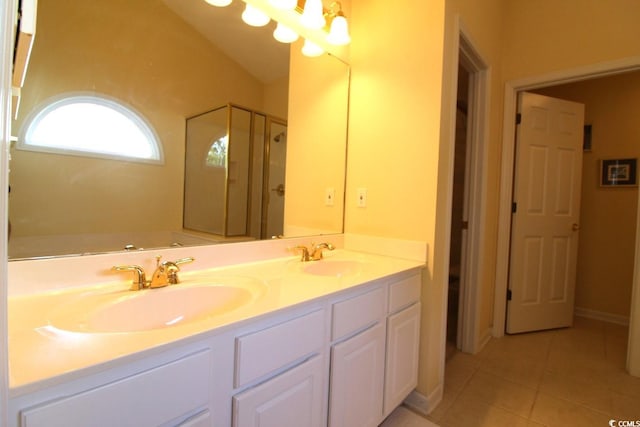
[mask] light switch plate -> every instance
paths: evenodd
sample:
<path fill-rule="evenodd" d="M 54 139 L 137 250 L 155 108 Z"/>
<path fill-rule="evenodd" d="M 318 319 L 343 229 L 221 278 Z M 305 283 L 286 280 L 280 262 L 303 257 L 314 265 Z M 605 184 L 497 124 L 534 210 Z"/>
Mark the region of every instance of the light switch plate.
<path fill-rule="evenodd" d="M 358 188 L 357 191 L 357 206 L 362 208 L 366 207 L 367 201 L 367 189 L 365 188 Z"/>
<path fill-rule="evenodd" d="M 334 206 L 335 192 L 334 188 L 328 187 L 325 191 L 325 206 Z"/>

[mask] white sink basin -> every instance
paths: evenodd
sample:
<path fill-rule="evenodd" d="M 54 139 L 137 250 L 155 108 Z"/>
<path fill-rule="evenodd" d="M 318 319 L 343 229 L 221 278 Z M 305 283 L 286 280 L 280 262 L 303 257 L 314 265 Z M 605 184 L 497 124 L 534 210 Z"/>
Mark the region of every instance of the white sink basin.
<path fill-rule="evenodd" d="M 173 285 L 158 289 L 149 289 L 138 291 L 98 292 L 85 294 L 58 308 L 51 317 L 50 324 L 59 329 L 81 332 L 129 332 L 157 330 L 228 313 L 252 302 L 265 292 L 266 286 L 260 280 L 245 278 L 229 280 L 221 280 L 211 283 L 183 284 Z"/>
<path fill-rule="evenodd" d="M 318 261 L 311 261 L 303 266 L 303 272 L 314 275 L 324 276 L 339 277 L 350 275 L 354 275 L 360 273 L 363 264 L 359 261 L 349 260 L 335 260 L 325 259 Z"/>

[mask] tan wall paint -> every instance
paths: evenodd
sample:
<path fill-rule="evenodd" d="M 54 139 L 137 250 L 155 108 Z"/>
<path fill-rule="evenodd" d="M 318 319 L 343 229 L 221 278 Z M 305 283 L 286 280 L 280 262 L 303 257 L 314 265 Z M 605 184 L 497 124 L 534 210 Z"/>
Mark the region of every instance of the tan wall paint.
<path fill-rule="evenodd" d="M 442 79 L 444 20 L 444 0 L 411 1 L 406 5 L 391 8 L 388 1 L 372 0 L 367 2 L 352 2 L 352 32 L 351 57 L 352 73 L 345 230 L 349 233 L 423 241 L 433 248 L 435 237 Z M 441 353 L 443 343 L 442 324 L 443 307 L 439 307 L 437 295 L 442 295 L 442 284 L 433 281 L 433 253 L 431 249 L 423 283 L 423 297 L 421 355 L 418 391 L 429 395 L 440 385 L 442 376 Z M 361 208 L 356 206 L 356 192 L 358 188 L 367 188 L 367 207 Z"/>
<path fill-rule="evenodd" d="M 290 66 L 289 121 L 296 124 L 288 127 L 285 212 L 285 235 L 310 235 L 342 232 L 343 226 L 343 208 L 346 154 L 345 143 L 347 128 L 349 81 L 348 77 L 349 67 L 342 62 L 328 55 L 312 58 L 303 57 L 301 53 L 302 39 L 294 44 L 291 51 Z M 333 188 L 335 192 L 334 205 L 325 206 L 325 192 L 326 188 Z"/>
<path fill-rule="evenodd" d="M 481 337 L 486 336 L 493 322 L 496 238 L 498 224 L 499 168 L 490 166 L 500 164 L 500 138 L 502 127 L 502 103 L 503 83 L 501 71 L 503 31 L 504 0 L 496 0 L 480 2 L 469 0 L 448 0 L 446 12 L 446 30 L 445 49 L 446 55 L 444 75 L 443 115 L 441 141 L 441 164 L 449 165 L 440 176 L 440 192 L 443 196 L 439 201 L 440 216 L 444 222 L 450 201 L 446 199 L 447 187 L 451 181 L 452 156 L 450 144 L 452 140 L 453 107 L 453 95 L 457 82 L 452 78 L 459 59 L 455 43 L 458 27 L 480 55 L 488 70 L 488 139 L 486 143 L 486 160 L 489 167 L 483 167 L 485 204 L 484 223 L 478 224 L 484 235 L 479 254 L 480 260 L 480 269 L 477 283 L 468 283 L 469 287 L 477 287 L 480 300 L 476 336 Z M 447 237 L 442 231 L 442 241 Z"/>
<path fill-rule="evenodd" d="M 497 0 L 489 3 L 466 0 L 446 0 L 446 18 L 438 2 L 412 3 L 405 8 L 394 8 L 394 20 L 389 19 L 387 4 L 379 0 L 352 6 L 353 19 L 351 56 L 353 69 L 352 99 L 349 142 L 346 232 L 424 240 L 431 246 L 428 272 L 423 287 L 424 309 L 419 391 L 428 395 L 437 385 L 441 369 L 436 362 L 440 348 L 444 308 L 440 303 L 446 282 L 444 262 L 448 256 L 448 218 L 452 165 L 450 141 L 452 126 L 451 105 L 455 57 L 453 28 L 456 17 L 460 17 L 463 28 L 490 68 L 490 125 L 485 184 L 486 195 L 482 273 L 480 281 L 482 303 L 478 327 L 481 332 L 492 326 L 498 220 L 503 96 L 504 81 L 638 54 L 639 27 L 635 23 L 640 4 L 632 0 L 617 0 L 615 5 L 594 0 L 520 2 Z M 355 207 L 355 189 L 367 186 L 369 205 L 364 209 Z M 437 67 L 440 62 L 438 42 L 444 45 L 443 80 L 437 83 Z M 436 130 L 441 110 L 443 115 L 440 130 Z M 442 110 L 436 107 L 442 93 Z"/>
<path fill-rule="evenodd" d="M 23 94 L 20 117 L 12 126 L 16 131 L 33 106 L 57 93 L 71 91 L 94 91 L 123 100 L 144 115 L 155 128 L 163 144 L 165 164 L 160 166 L 27 152 L 14 150 L 10 176 L 12 187 L 10 214 L 15 235 L 52 234 L 52 218 L 57 218 L 58 233 L 169 230 L 181 229 L 185 118 L 231 101 L 261 111 L 263 107 L 263 86 L 188 26 L 160 2 L 148 0 L 118 0 L 68 1 L 40 0 L 38 31 Z M 75 213 L 74 205 L 92 209 L 96 219 L 88 223 Z M 52 176 L 61 176 L 79 185 L 72 191 L 65 185 L 56 188 Z M 69 6 L 83 11 L 84 19 L 72 19 L 75 15 L 66 11 Z M 53 43 L 61 43 L 68 48 L 63 52 L 53 47 Z M 133 53 L 133 41 L 145 47 Z M 125 14 L 119 11 L 132 8 L 138 11 Z M 76 30 L 84 31 L 87 35 L 78 38 Z M 48 72 L 38 72 L 47 66 Z M 161 49 L 163 56 L 155 55 Z"/>
<path fill-rule="evenodd" d="M 604 188 L 599 185 L 600 160 L 614 158 L 640 158 L 640 129 L 637 118 L 640 114 L 640 71 L 548 88 L 534 91 L 548 96 L 575 101 L 585 104 L 585 123 L 593 125 L 592 151 L 584 153 L 583 162 L 582 196 L 580 222 L 579 252 L 577 268 L 576 298 L 575 307 L 629 317 L 633 274 L 636 233 L 636 217 L 638 198 L 638 188 Z"/>
<path fill-rule="evenodd" d="M 506 80 L 539 75 L 557 70 L 561 70 L 638 55 L 640 51 L 640 27 L 637 22 L 640 15 L 640 3 L 636 0 L 564 0 L 560 2 L 553 0 L 540 0 L 536 1 L 505 1 L 504 76 Z"/>
<path fill-rule="evenodd" d="M 263 106 L 262 110 L 269 113 L 271 115 L 286 120 L 288 116 L 288 100 L 289 78 L 285 77 L 265 85 Z"/>

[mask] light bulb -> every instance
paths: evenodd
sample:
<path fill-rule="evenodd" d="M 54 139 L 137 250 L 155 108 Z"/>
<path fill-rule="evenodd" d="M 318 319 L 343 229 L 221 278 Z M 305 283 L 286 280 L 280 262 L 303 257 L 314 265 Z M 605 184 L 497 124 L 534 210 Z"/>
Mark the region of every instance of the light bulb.
<path fill-rule="evenodd" d="M 316 57 L 321 55 L 325 52 L 324 51 L 321 47 L 316 44 L 305 39 L 304 46 L 303 44 L 302 51 L 303 55 L 309 57 Z"/>
<path fill-rule="evenodd" d="M 270 18 L 260 10 L 253 6 L 249 4 L 247 4 L 243 13 L 242 14 L 242 20 L 250 26 L 259 27 L 265 26 L 270 22 Z"/>
<path fill-rule="evenodd" d="M 334 45 L 345 45 L 350 43 L 351 39 L 348 30 L 348 24 L 346 18 L 341 14 L 336 15 L 331 24 L 330 31 L 327 37 L 328 42 Z"/>
<path fill-rule="evenodd" d="M 270 0 L 270 4 L 276 8 L 286 10 L 290 10 L 294 9 L 297 5 L 297 0 Z"/>
<path fill-rule="evenodd" d="M 278 41 L 284 43 L 291 43 L 297 40 L 299 36 L 297 33 L 290 28 L 286 26 L 281 23 L 278 23 L 273 33 L 274 38 Z"/>
<path fill-rule="evenodd" d="M 307 0 L 305 4 L 304 9 L 302 15 L 300 19 L 301 24 L 307 28 L 312 29 L 320 29 L 324 27 L 326 23 L 323 9 L 322 0 Z"/>
<path fill-rule="evenodd" d="M 232 0 L 205 0 L 208 4 L 219 7 L 224 7 L 229 5 L 230 3 L 231 5 Z"/>

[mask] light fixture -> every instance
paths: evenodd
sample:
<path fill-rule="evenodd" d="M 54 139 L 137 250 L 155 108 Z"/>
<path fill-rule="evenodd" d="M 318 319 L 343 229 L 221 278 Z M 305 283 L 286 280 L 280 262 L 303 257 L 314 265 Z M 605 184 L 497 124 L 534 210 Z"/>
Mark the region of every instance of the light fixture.
<path fill-rule="evenodd" d="M 334 2 L 331 6 L 331 10 L 327 15 L 331 21 L 330 30 L 326 40 L 331 44 L 336 45 L 344 45 L 349 44 L 351 40 L 348 29 L 348 24 L 343 12 L 340 2 Z M 334 12 L 334 7 L 337 6 L 338 10 Z"/>
<path fill-rule="evenodd" d="M 301 24 L 307 28 L 312 29 L 320 29 L 324 27 L 326 23 L 326 21 L 324 17 L 322 0 L 307 0 L 304 6 L 303 12 L 300 20 Z"/>
<path fill-rule="evenodd" d="M 267 25 L 271 19 L 270 15 L 275 13 L 277 25 L 272 34 L 277 41 L 284 43 L 291 43 L 308 31 L 301 29 L 302 33 L 292 28 L 304 27 L 312 31 L 311 37 L 315 40 L 323 39 L 319 44 L 306 39 L 302 48 L 303 55 L 313 57 L 322 55 L 325 51 L 326 44 L 339 46 L 348 44 L 351 40 L 347 20 L 342 10 L 342 4 L 338 1 L 334 1 L 327 12 L 323 8 L 323 0 L 304 0 L 302 12 L 298 6 L 299 0 L 268 0 L 269 7 L 265 7 L 266 3 L 262 0 L 244 0 L 246 5 L 242 15 L 242 20 L 250 26 L 259 27 Z M 219 7 L 228 6 L 234 0 L 203 0 L 211 5 Z M 274 12 L 274 8 L 282 10 L 282 12 Z M 280 23 L 281 18 L 287 25 Z M 269 14 L 263 12 L 263 7 Z"/>
<path fill-rule="evenodd" d="M 274 38 L 278 41 L 284 43 L 291 43 L 297 40 L 299 36 L 295 31 L 281 23 L 278 23 L 273 33 Z"/>
<path fill-rule="evenodd" d="M 308 57 L 316 57 L 321 55 L 325 52 L 324 51 L 321 47 L 314 43 L 306 39 L 302 48 L 302 54 Z"/>
<path fill-rule="evenodd" d="M 232 0 L 205 0 L 208 4 L 219 7 L 225 7 L 232 3 Z"/>
<path fill-rule="evenodd" d="M 294 9 L 297 5 L 297 0 L 269 0 L 269 3 L 276 8 L 286 10 L 290 10 Z"/>
<path fill-rule="evenodd" d="M 247 3 L 244 11 L 242 14 L 242 20 L 246 23 L 251 26 L 257 27 L 261 27 L 266 25 L 270 22 L 270 17 L 264 13 L 259 9 Z"/>

